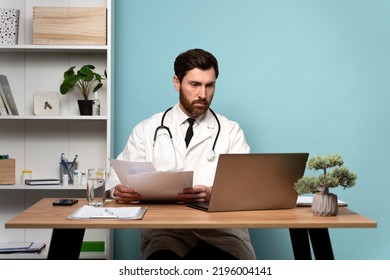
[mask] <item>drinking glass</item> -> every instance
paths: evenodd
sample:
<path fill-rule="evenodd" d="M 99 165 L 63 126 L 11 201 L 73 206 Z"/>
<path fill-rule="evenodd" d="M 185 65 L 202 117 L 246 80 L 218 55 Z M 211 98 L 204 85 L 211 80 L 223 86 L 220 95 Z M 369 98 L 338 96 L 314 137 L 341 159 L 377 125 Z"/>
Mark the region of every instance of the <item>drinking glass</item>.
<path fill-rule="evenodd" d="M 87 178 L 87 197 L 88 205 L 97 207 L 101 207 L 104 206 L 105 198 L 105 170 L 102 168 L 94 168 L 92 169 L 88 169 Z"/>

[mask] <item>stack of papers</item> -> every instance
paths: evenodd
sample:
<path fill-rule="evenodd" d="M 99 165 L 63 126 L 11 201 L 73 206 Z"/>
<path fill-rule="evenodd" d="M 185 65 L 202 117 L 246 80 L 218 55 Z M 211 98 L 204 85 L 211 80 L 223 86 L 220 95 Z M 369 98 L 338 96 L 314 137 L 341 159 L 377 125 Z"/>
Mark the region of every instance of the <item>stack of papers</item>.
<path fill-rule="evenodd" d="M 141 199 L 144 201 L 177 201 L 177 194 L 182 192 L 184 188 L 188 188 L 193 186 L 193 171 L 173 171 L 161 172 L 157 171 L 151 162 L 133 162 L 109 159 L 121 183 L 132 188 L 141 195 Z"/>
<path fill-rule="evenodd" d="M 43 242 L 6 242 L 4 243 L 0 243 L 0 253 L 40 253 L 45 247 L 47 245 Z"/>
<path fill-rule="evenodd" d="M 146 207 L 97 207 L 85 205 L 78 209 L 73 213 L 66 218 L 71 219 L 125 219 L 127 220 L 142 219 L 147 209 Z"/>

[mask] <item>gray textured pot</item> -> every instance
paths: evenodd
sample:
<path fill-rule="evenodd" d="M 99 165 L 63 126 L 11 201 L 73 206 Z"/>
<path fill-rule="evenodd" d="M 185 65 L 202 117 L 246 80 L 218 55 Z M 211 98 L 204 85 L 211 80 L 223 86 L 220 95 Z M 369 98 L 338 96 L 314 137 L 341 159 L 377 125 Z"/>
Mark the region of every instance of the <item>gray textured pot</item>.
<path fill-rule="evenodd" d="M 313 195 L 312 208 L 313 214 L 317 216 L 336 216 L 338 212 L 338 200 L 337 195 L 333 194 L 315 194 Z"/>

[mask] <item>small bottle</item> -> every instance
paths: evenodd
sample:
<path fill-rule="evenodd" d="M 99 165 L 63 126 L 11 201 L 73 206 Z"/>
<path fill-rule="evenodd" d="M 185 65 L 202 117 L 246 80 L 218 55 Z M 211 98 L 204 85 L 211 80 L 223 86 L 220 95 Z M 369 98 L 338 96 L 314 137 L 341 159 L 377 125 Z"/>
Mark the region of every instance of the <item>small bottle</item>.
<path fill-rule="evenodd" d="M 22 184 L 25 184 L 25 180 L 32 179 L 32 171 L 30 170 L 22 170 Z"/>
<path fill-rule="evenodd" d="M 87 183 L 87 179 L 86 174 L 87 173 L 83 172 L 81 174 L 81 180 L 80 184 L 82 185 L 86 185 Z"/>
<path fill-rule="evenodd" d="M 69 175 L 67 174 L 63 174 L 63 179 L 62 177 L 63 181 L 63 185 L 66 186 L 68 185 L 69 179 Z"/>
<path fill-rule="evenodd" d="M 92 108 L 92 115 L 96 116 L 100 116 L 100 100 L 98 98 L 98 92 L 94 92 L 94 96 Z"/>
<path fill-rule="evenodd" d="M 73 171 L 73 184 L 75 185 L 79 185 L 81 181 L 81 175 L 80 170 L 77 169 Z"/>

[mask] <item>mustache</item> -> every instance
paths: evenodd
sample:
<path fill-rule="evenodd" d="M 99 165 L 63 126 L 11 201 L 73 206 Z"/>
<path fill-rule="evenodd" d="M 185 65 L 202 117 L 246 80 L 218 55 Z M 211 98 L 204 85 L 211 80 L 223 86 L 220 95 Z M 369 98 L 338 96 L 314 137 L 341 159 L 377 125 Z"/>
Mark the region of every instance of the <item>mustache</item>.
<path fill-rule="evenodd" d="M 193 106 L 195 104 L 207 105 L 208 107 L 209 103 L 208 104 L 207 100 L 203 99 L 199 99 L 192 102 Z"/>

